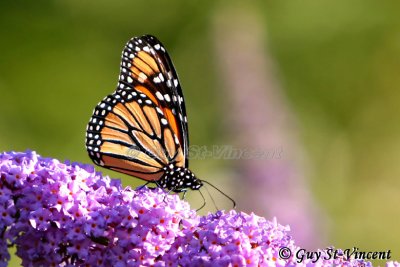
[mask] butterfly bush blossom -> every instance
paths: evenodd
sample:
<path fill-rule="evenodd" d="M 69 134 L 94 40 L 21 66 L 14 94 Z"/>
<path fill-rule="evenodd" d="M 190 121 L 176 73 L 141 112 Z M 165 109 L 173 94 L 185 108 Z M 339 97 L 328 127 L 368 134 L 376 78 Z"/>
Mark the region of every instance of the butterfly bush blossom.
<path fill-rule="evenodd" d="M 15 246 L 24 266 L 177 266 L 330 266 L 334 265 L 349 266 L 372 266 L 371 263 L 360 260 L 348 260 L 344 257 L 314 262 L 311 258 L 298 263 L 293 255 L 288 257 L 282 256 L 282 248 L 287 248 L 294 252 L 298 249 L 289 233 L 289 227 L 278 224 L 276 220 L 269 221 L 261 217 L 232 210 L 228 212 L 221 211 L 201 217 L 191 210 L 188 203 L 179 199 L 179 195 L 169 194 L 160 189 L 139 188 L 135 190 L 123 187 L 119 181 L 100 175 L 92 166 L 76 163 L 62 163 L 55 159 L 43 158 L 31 151 L 23 153 L 12 152 L 0 154 L 0 266 L 6 266 L 10 258 L 8 247 Z M 389 262 L 386 266 L 400 266 L 397 262 Z"/>

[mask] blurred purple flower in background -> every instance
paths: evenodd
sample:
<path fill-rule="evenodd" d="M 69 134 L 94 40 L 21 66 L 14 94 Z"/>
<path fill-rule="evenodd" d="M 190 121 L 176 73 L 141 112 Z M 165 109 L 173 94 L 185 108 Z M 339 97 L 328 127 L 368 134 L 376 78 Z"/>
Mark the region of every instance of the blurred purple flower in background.
<path fill-rule="evenodd" d="M 299 250 L 289 234 L 289 227 L 278 224 L 276 220 L 270 221 L 258 216 L 234 211 L 225 212 L 221 211 L 200 218 L 191 208 L 188 203 L 179 199 L 179 195 L 170 195 L 159 189 L 149 189 L 145 187 L 137 190 L 122 187 L 120 181 L 101 176 L 92 166 L 75 163 L 61 163 L 54 159 L 42 158 L 34 152 L 28 151 L 24 153 L 13 152 L 0 154 L 0 266 L 6 266 L 9 259 L 8 246 L 15 246 L 24 266 L 144 266 L 292 266 L 296 265 L 311 266 L 330 266 L 334 265 L 353 266 L 370 266 L 370 263 L 357 260 L 347 260 L 343 257 L 333 260 L 321 260 L 314 264 L 311 259 L 297 263 L 294 252 Z M 285 260 L 280 253 L 282 248 L 287 248 L 294 253 Z M 394 262 L 390 262 L 386 266 L 399 266 Z"/>

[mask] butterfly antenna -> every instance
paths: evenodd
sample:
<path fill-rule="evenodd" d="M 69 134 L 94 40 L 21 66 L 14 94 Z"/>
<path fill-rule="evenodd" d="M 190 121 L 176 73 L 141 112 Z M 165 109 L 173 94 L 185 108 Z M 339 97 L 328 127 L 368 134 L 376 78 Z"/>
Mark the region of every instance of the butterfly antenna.
<path fill-rule="evenodd" d="M 216 190 L 219 192 L 231 201 L 233 205 L 233 210 L 236 206 L 236 202 L 232 199 L 234 198 L 232 198 L 218 188 L 212 184 L 204 180 L 201 180 L 201 182 L 205 183 L 211 186 Z"/>
<path fill-rule="evenodd" d="M 217 212 L 219 210 L 218 205 L 217 207 L 216 203 L 209 190 L 208 187 L 205 187 L 206 190 L 213 203 L 215 208 L 216 208 Z"/>
<path fill-rule="evenodd" d="M 196 212 L 200 210 L 206 205 L 206 201 L 204 196 L 200 190 L 199 191 L 199 192 L 203 200 L 203 203 L 201 207 L 197 209 L 196 208 Z"/>

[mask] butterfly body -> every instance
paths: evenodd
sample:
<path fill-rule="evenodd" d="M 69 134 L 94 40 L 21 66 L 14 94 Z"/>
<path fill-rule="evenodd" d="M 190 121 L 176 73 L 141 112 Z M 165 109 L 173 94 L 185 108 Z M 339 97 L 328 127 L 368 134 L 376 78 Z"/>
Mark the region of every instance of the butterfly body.
<path fill-rule="evenodd" d="M 188 168 L 184 168 L 178 167 L 172 164 L 171 163 L 168 167 L 164 167 L 164 174 L 158 183 L 160 187 L 168 189 L 178 193 L 186 191 L 189 188 L 193 190 L 197 190 L 204 185 L 203 184 L 202 181 L 196 178 L 194 174 Z"/>
<path fill-rule="evenodd" d="M 121 69 L 117 89 L 111 94 L 105 97 L 96 107 L 87 127 L 86 138 L 86 147 L 90 157 L 95 164 L 151 182 L 155 183 L 159 186 L 175 192 L 182 192 L 188 189 L 197 190 L 203 185 L 202 180 L 198 179 L 188 168 L 188 129 L 184 99 L 177 75 L 171 60 L 164 47 L 155 37 L 148 35 L 131 39 L 125 47 L 122 54 Z"/>

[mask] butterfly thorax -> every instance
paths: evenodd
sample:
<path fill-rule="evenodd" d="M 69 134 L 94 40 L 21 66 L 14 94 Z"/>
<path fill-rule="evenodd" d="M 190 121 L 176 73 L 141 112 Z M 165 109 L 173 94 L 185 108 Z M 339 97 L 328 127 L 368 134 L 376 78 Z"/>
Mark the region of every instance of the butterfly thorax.
<path fill-rule="evenodd" d="M 160 187 L 168 189 L 178 193 L 186 191 L 187 189 L 198 190 L 203 184 L 201 180 L 195 177 L 195 176 L 188 168 L 178 167 L 172 164 L 164 168 L 164 174 L 161 178 L 157 183 Z"/>

